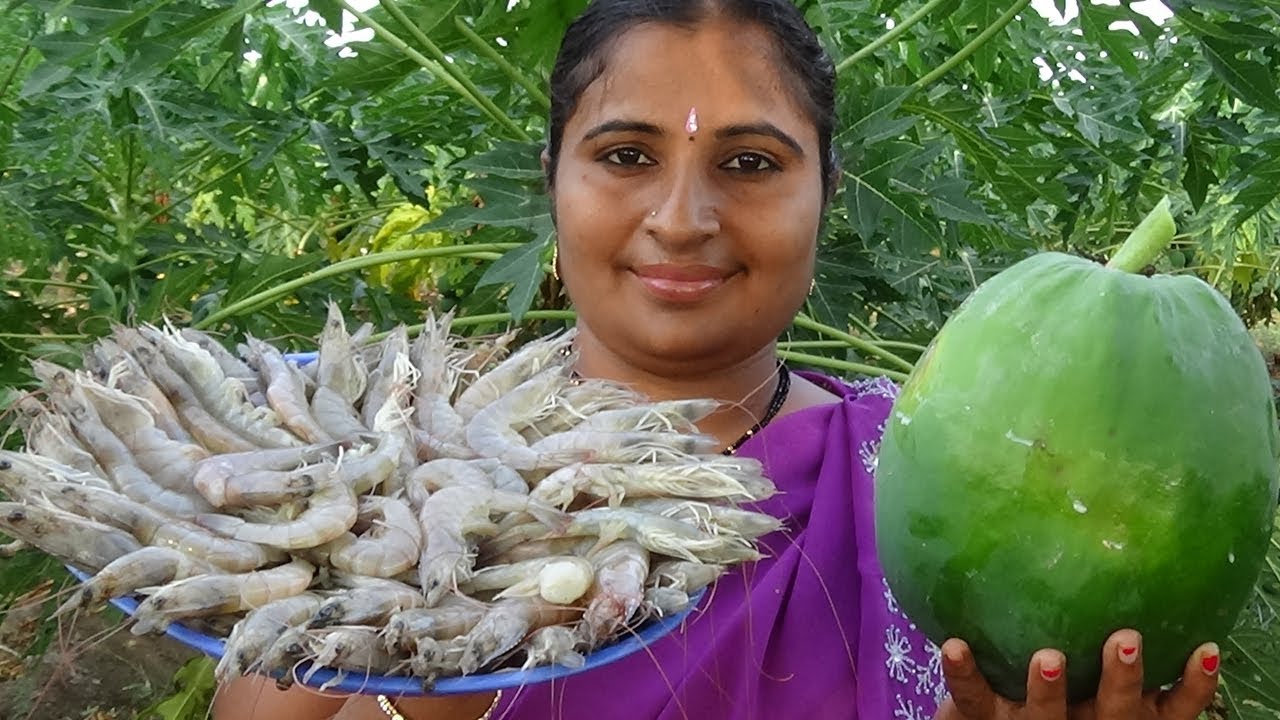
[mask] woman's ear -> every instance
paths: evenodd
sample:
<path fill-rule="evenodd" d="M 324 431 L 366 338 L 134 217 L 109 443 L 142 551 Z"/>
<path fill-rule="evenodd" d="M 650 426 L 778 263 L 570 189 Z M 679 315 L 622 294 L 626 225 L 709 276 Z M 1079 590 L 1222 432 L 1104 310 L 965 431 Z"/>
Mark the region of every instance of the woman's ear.
<path fill-rule="evenodd" d="M 545 147 L 540 154 L 541 165 L 544 175 L 544 185 L 550 204 L 551 219 L 554 227 L 556 224 L 556 214 L 553 178 L 553 173 L 551 167 L 551 159 L 549 149 Z"/>
<path fill-rule="evenodd" d="M 540 154 L 540 159 L 542 170 L 544 174 L 544 182 L 548 192 L 552 191 L 554 179 L 551 174 L 551 159 L 550 152 L 548 147 L 544 147 Z"/>

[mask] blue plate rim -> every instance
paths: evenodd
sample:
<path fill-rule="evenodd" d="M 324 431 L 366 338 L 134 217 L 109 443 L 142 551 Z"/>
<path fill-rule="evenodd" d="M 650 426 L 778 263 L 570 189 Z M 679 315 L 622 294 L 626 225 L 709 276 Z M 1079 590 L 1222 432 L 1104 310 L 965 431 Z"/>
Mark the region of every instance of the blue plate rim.
<path fill-rule="evenodd" d="M 314 689 L 324 688 L 328 692 L 371 695 L 385 695 L 394 697 L 483 693 L 547 682 L 583 673 L 612 663 L 639 651 L 677 630 L 700 605 L 708 592 L 704 588 L 691 596 L 688 607 L 680 613 L 647 622 L 634 632 L 585 656 L 584 665 L 575 668 L 559 665 L 545 665 L 526 670 L 512 669 L 488 673 L 437 679 L 429 688 L 424 687 L 423 679 L 407 676 L 369 675 L 320 667 L 305 681 L 302 681 L 310 665 L 302 662 L 292 670 L 296 681 Z M 179 622 L 172 622 L 164 629 L 166 635 L 215 659 L 220 659 L 225 649 L 225 640 L 198 631 Z M 138 605 L 137 598 L 127 596 L 110 600 L 111 604 L 132 618 Z M 92 575 L 67 564 L 69 572 L 83 583 Z M 335 682 L 341 672 L 346 674 Z"/>

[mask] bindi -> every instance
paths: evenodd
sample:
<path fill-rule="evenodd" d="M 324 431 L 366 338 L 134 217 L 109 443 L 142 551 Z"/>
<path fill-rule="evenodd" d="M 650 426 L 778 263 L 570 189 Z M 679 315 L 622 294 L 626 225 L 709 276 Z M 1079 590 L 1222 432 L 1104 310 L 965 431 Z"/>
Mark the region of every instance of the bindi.
<path fill-rule="evenodd" d="M 685 124 L 685 132 L 690 135 L 690 140 L 693 140 L 693 137 L 699 129 L 698 118 L 696 107 L 691 107 L 688 114 Z"/>

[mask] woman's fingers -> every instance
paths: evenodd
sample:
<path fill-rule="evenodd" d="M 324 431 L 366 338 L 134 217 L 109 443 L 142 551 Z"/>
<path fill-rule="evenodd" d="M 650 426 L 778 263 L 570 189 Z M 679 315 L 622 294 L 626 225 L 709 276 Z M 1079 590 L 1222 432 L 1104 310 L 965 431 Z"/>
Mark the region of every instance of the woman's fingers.
<path fill-rule="evenodd" d="M 1027 697 L 1022 717 L 1037 720 L 1067 720 L 1067 698 L 1066 657 L 1057 650 L 1044 649 L 1033 654 L 1028 670 L 1027 687 Z"/>
<path fill-rule="evenodd" d="M 1160 720 L 1194 720 L 1211 702 L 1218 686 L 1219 678 L 1220 651 L 1216 643 L 1207 643 L 1197 648 L 1186 664 L 1180 681 L 1158 701 L 1159 714 Z"/>
<path fill-rule="evenodd" d="M 997 697 L 978 669 L 968 645 L 964 641 L 954 638 L 946 641 L 941 648 L 943 673 L 955 707 L 960 717 L 976 720 L 984 720 L 996 718 Z M 939 718 L 945 717 L 940 713 Z"/>
<path fill-rule="evenodd" d="M 1102 649 L 1102 673 L 1095 703 L 1095 713 L 1097 720 L 1125 720 L 1142 717 L 1143 697 L 1143 676 L 1142 639 L 1139 633 L 1130 629 L 1115 631 L 1108 639 Z"/>

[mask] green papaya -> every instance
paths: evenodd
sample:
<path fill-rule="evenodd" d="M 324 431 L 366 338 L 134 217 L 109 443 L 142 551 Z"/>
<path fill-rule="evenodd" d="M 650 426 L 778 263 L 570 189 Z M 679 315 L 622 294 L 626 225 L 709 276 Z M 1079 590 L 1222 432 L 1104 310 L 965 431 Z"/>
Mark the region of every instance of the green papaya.
<path fill-rule="evenodd" d="M 1073 702 L 1095 695 L 1100 674 L 1102 644 L 1112 631 L 1129 626 L 1141 632 L 1147 687 L 1175 682 L 1195 647 L 1206 641 L 1224 641 L 1261 570 L 1275 517 L 1280 446 L 1269 378 L 1263 358 L 1233 308 L 1211 287 L 1193 276 L 1136 275 L 1174 234 L 1164 203 L 1139 228 L 1108 266 L 1051 251 L 1029 257 L 982 284 L 947 321 L 903 386 L 886 424 L 874 474 L 878 552 L 889 584 L 903 610 L 935 644 L 955 636 L 967 641 L 992 688 L 1007 698 L 1023 700 L 1030 656 L 1039 648 L 1056 648 L 1066 653 L 1069 696 Z"/>

